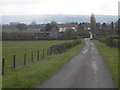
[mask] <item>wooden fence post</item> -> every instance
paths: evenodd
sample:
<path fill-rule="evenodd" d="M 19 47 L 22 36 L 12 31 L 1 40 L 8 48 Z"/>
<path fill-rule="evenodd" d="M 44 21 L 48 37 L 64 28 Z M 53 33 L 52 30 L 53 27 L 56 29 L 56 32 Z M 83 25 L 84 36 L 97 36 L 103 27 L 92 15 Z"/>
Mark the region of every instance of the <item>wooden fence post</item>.
<path fill-rule="evenodd" d="M 49 49 L 47 49 L 47 56 L 51 55 L 49 53 Z"/>
<path fill-rule="evenodd" d="M 44 49 L 43 51 L 43 59 L 44 57 Z"/>
<path fill-rule="evenodd" d="M 39 62 L 39 51 L 38 49 L 38 54 L 37 59 Z"/>
<path fill-rule="evenodd" d="M 31 60 L 33 63 L 33 50 L 31 53 Z"/>
<path fill-rule="evenodd" d="M 2 64 L 2 75 L 4 75 L 4 69 L 5 63 L 5 59 L 3 57 Z"/>
<path fill-rule="evenodd" d="M 26 65 L 26 54 L 24 54 L 24 65 Z"/>
<path fill-rule="evenodd" d="M 47 57 L 48 55 L 48 48 L 47 50 Z"/>
<path fill-rule="evenodd" d="M 14 54 L 13 56 L 13 67 L 15 70 L 16 66 L 16 58 Z"/>

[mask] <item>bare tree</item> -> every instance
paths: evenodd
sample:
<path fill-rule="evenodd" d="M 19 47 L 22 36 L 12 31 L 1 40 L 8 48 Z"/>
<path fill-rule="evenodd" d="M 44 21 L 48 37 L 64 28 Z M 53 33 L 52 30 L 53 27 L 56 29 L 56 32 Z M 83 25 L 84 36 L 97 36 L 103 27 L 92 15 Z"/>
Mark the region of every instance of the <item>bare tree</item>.
<path fill-rule="evenodd" d="M 33 25 L 37 25 L 36 21 L 32 21 L 31 24 L 31 25 L 35 26 Z"/>
<path fill-rule="evenodd" d="M 82 23 L 81 23 L 78 25 L 78 29 L 84 29 L 84 27 Z"/>
<path fill-rule="evenodd" d="M 114 24 L 115 23 L 111 22 L 111 27 L 112 31 L 114 28 Z"/>
<path fill-rule="evenodd" d="M 93 35 L 93 40 L 95 38 L 95 34 L 96 26 L 96 19 L 93 13 L 90 18 L 91 26 L 91 31 Z"/>
<path fill-rule="evenodd" d="M 118 20 L 118 35 L 120 35 L 120 17 Z"/>
<path fill-rule="evenodd" d="M 22 23 L 23 24 L 17 24 L 16 28 L 20 31 L 27 30 L 27 25 Z"/>

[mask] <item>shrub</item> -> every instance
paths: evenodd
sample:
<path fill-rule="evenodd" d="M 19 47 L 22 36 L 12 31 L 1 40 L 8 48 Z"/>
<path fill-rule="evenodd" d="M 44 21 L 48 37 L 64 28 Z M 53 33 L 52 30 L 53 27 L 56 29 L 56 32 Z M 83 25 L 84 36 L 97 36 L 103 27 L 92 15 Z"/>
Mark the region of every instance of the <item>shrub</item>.
<path fill-rule="evenodd" d="M 49 52 L 51 54 L 56 54 L 65 52 L 66 50 L 75 46 L 81 43 L 81 40 L 75 40 L 71 42 L 66 42 L 62 44 L 60 44 L 54 45 L 50 47 Z"/>
<path fill-rule="evenodd" d="M 54 45 L 50 47 L 50 54 L 56 54 L 65 52 L 66 50 L 65 46 L 62 44 L 57 44 L 59 45 Z"/>
<path fill-rule="evenodd" d="M 118 35 L 109 35 L 104 38 L 100 38 L 99 41 L 100 41 L 107 44 L 108 46 L 113 47 L 119 47 L 119 45 L 118 45 L 120 41 L 119 39 L 120 39 Z"/>

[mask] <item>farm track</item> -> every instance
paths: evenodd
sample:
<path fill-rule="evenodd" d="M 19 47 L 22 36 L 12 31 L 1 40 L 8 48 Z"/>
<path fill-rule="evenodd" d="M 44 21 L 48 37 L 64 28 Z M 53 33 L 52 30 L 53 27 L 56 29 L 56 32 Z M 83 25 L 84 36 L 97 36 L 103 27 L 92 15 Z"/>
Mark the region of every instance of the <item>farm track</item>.
<path fill-rule="evenodd" d="M 114 86 L 112 78 L 109 71 L 107 67 L 95 46 L 89 39 L 85 39 L 86 46 L 85 46 L 81 52 L 66 64 L 51 77 L 47 80 L 41 85 L 40 85 L 36 88 L 114 88 Z"/>

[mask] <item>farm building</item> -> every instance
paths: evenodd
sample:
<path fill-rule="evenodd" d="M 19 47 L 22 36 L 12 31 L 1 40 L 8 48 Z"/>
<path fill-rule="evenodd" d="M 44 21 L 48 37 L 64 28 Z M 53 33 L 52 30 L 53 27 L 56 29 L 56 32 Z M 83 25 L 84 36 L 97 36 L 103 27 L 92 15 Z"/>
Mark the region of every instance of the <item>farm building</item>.
<path fill-rule="evenodd" d="M 59 37 L 59 29 L 57 25 L 53 24 L 48 24 L 45 26 L 46 27 L 42 29 L 41 32 L 42 35 L 45 36 L 56 38 Z"/>

